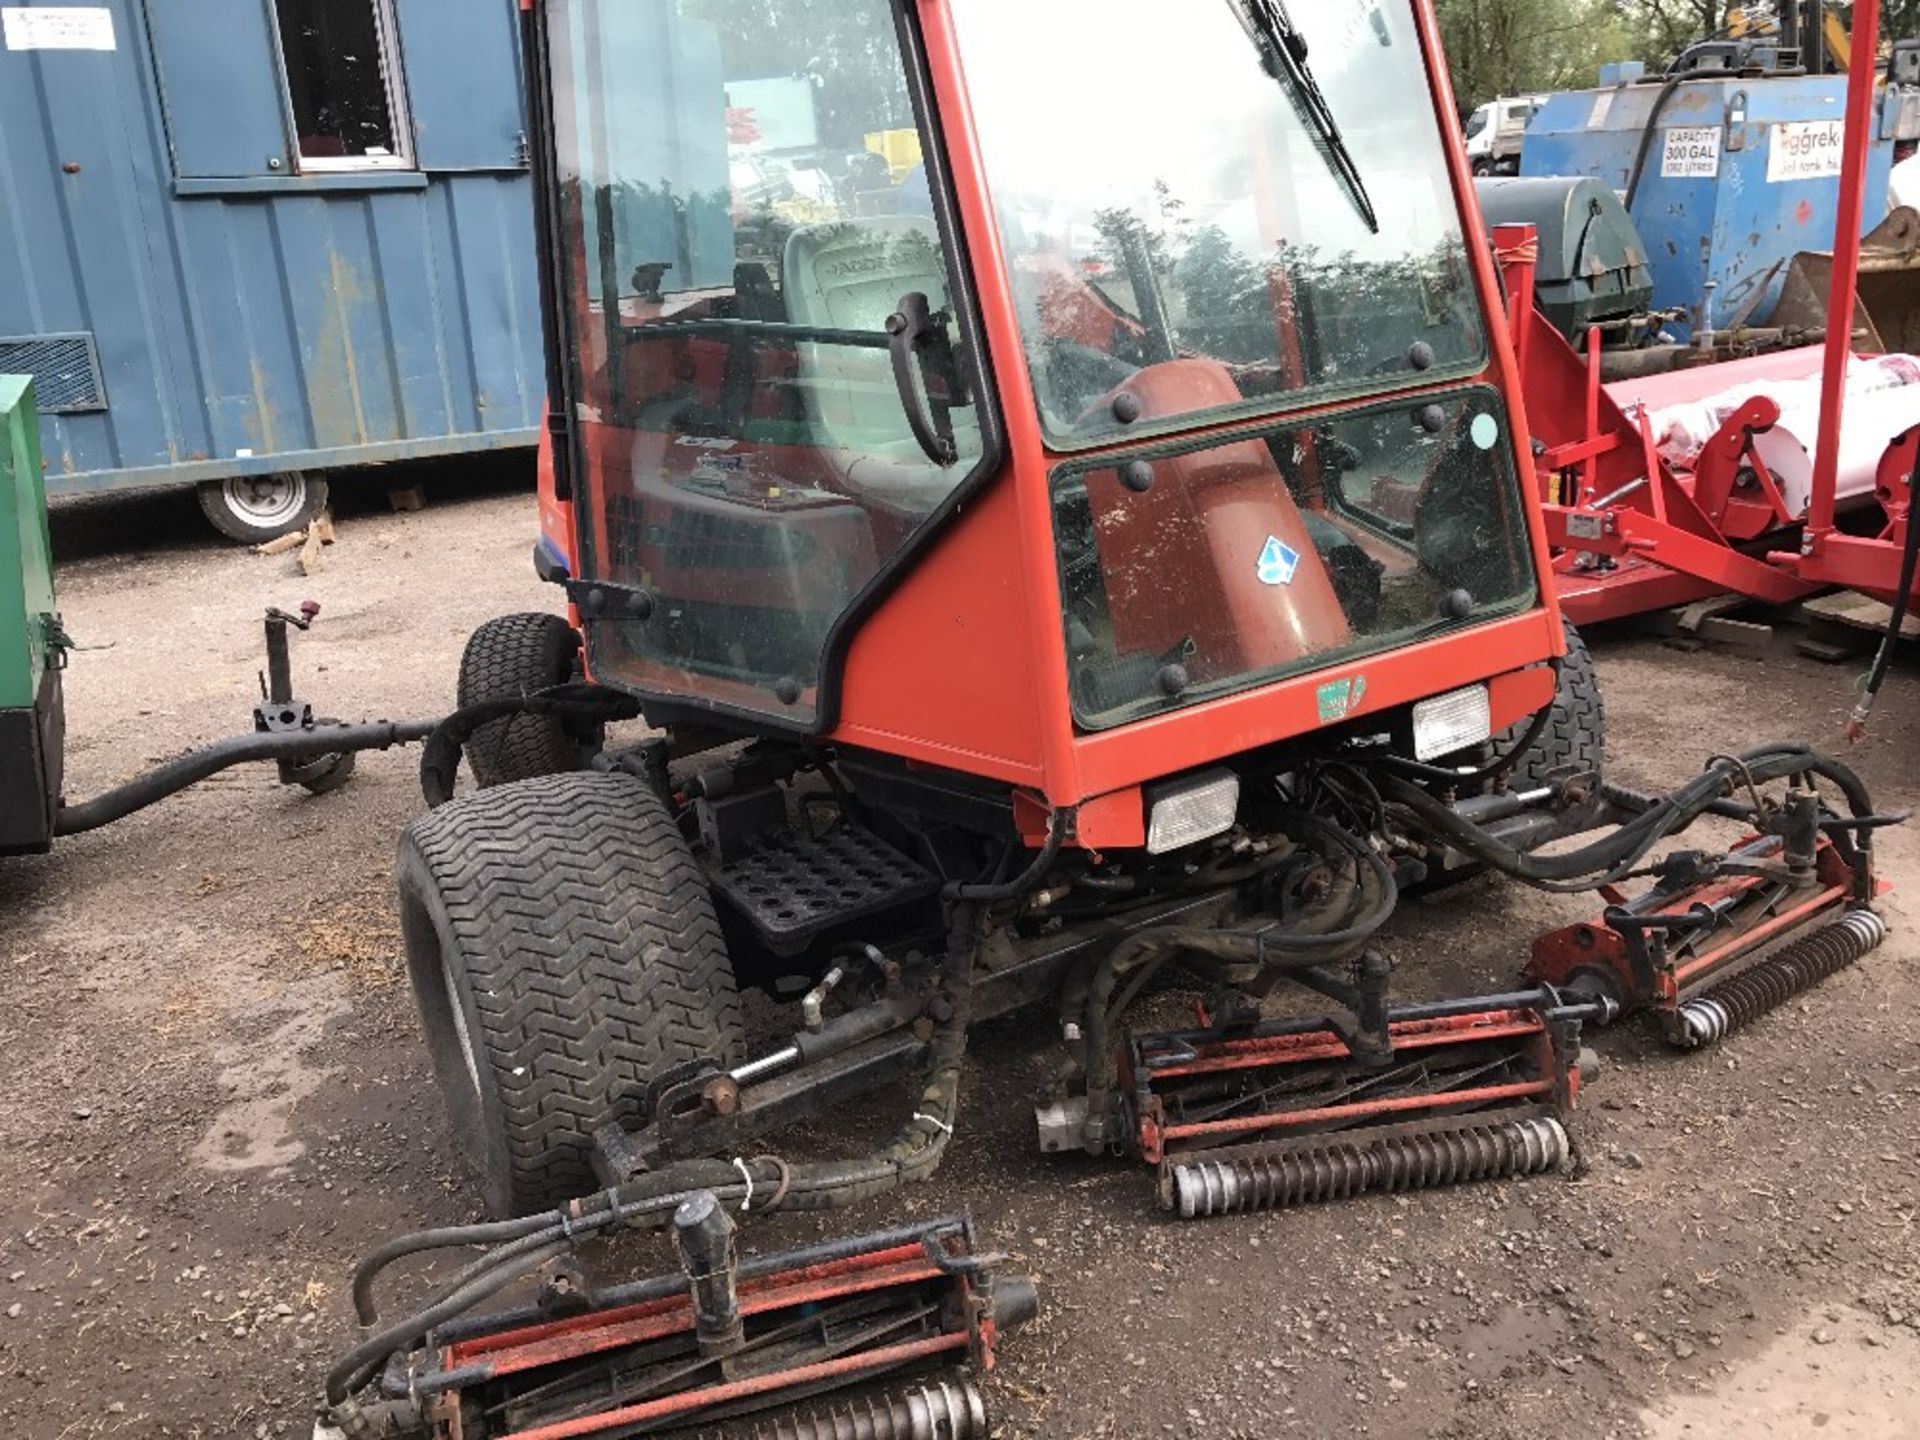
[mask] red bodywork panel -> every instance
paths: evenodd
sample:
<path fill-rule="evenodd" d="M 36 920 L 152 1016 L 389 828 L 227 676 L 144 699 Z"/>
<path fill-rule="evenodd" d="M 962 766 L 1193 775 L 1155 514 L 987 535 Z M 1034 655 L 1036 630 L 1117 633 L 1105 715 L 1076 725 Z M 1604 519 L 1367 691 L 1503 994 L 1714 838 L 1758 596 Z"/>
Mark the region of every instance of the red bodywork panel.
<path fill-rule="evenodd" d="M 1144 495 L 1128 496 L 1113 469 L 1089 476 L 1088 492 L 1103 553 L 1125 558 L 1109 570 L 1113 588 L 1129 599 L 1114 615 L 1115 637 L 1124 650 L 1166 652 L 1187 638 L 1225 674 L 1280 666 L 1347 642 L 1351 635 L 1337 596 L 1283 475 L 1263 441 L 1250 439 L 1154 461 L 1154 484 Z M 1124 388 L 1141 402 L 1143 419 L 1240 402 L 1240 391 L 1223 365 L 1198 358 L 1147 367 L 1129 380 Z M 1268 534 L 1279 538 L 1302 556 L 1293 583 L 1278 592 L 1255 579 L 1257 561 Z M 1187 535 L 1183 553 L 1207 556 L 1210 563 L 1183 572 L 1172 585 L 1157 558 L 1172 535 Z"/>
<path fill-rule="evenodd" d="M 1498 731 L 1552 700 L 1550 660 L 1564 650 L 1540 510 L 1532 495 L 1505 523 L 1524 528 L 1541 595 L 1534 609 L 1452 634 L 1336 665 L 1092 734 L 1076 730 L 1070 698 L 1051 476 L 1063 459 L 1044 444 L 1017 318 L 1013 276 L 1001 246 L 945 0 L 922 0 L 919 8 L 934 101 L 1004 422 L 1004 466 L 945 525 L 858 625 L 842 662 L 836 718 L 827 739 L 1028 788 L 1039 809 L 1081 805 L 1076 843 L 1112 849 L 1142 843 L 1138 786 L 1171 774 L 1480 681 L 1490 681 L 1492 724 Z M 1155 500 L 1204 535 L 1213 570 L 1132 588 L 1147 599 L 1114 620 L 1129 645 L 1148 650 L 1200 632 L 1247 668 L 1284 665 L 1348 641 L 1347 624 L 1293 496 L 1262 442 L 1238 440 L 1254 423 L 1304 428 L 1352 402 L 1290 413 L 1282 420 L 1205 422 L 1188 436 L 1215 440 L 1215 447 L 1156 462 Z M 1474 380 L 1504 395 L 1516 473 L 1531 474 L 1530 430 L 1489 254 L 1468 245 L 1491 361 Z M 1413 2 L 1453 192 L 1467 236 L 1483 234 L 1429 0 Z M 1140 371 L 1128 384 L 1150 414 L 1187 406 L 1196 393 L 1240 399 L 1232 377 L 1214 361 L 1176 360 Z M 886 506 L 845 474 L 820 483 L 839 496 L 810 513 L 827 548 L 859 545 L 868 526 L 885 553 Z M 1097 340 L 1128 319 L 1115 316 L 1070 268 L 1037 276 L 1040 299 L 1062 334 Z M 1284 603 L 1254 579 L 1256 553 L 1268 533 L 1286 540 L 1304 559 Z M 647 346 L 648 363 L 677 365 L 683 377 L 724 361 L 710 341 L 679 340 Z M 1087 469 L 1097 525 L 1113 494 L 1113 445 L 1072 458 Z M 702 460 L 689 449 L 635 504 L 692 505 L 681 476 Z M 567 508 L 552 499 L 548 467 L 543 464 L 543 532 L 577 557 Z M 581 419 L 581 445 L 591 452 L 649 438 Z M 663 668 L 639 688 L 675 693 L 673 672 Z M 1413 398 L 1423 387 L 1411 382 L 1365 403 Z M 764 708 L 766 693 L 740 685 L 742 704 Z M 727 592 L 737 602 L 755 583 L 742 573 Z"/>

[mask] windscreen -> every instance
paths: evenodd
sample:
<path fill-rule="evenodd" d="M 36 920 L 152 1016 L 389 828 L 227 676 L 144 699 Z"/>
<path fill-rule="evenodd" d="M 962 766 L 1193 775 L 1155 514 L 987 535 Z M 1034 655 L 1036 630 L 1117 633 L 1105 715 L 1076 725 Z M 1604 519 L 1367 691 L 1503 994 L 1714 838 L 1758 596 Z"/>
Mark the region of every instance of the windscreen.
<path fill-rule="evenodd" d="M 1222 413 L 1270 410 L 1479 367 L 1485 345 L 1431 88 L 1409 0 L 1322 0 L 1283 11 L 1255 0 L 951 0 L 973 109 L 1040 413 L 1055 446 L 1068 449 Z M 1231 394 L 1199 393 L 1138 416 L 1114 404 L 1140 367 L 1193 356 L 1217 361 L 1233 378 Z M 1276 26 L 1298 26 L 1291 43 Z"/>
<path fill-rule="evenodd" d="M 1344 412 L 1315 424 L 1267 426 L 1227 441 L 1173 442 L 1145 449 L 1126 463 L 1064 467 L 1054 478 L 1054 516 L 1074 710 L 1083 728 L 1101 728 L 1393 648 L 1522 608 L 1536 595 L 1527 527 L 1502 408 L 1494 391 L 1478 389 Z M 1320 721 L 1336 722 L 1365 701 L 1365 669 L 1321 688 Z"/>
<path fill-rule="evenodd" d="M 583 579 L 608 582 L 613 599 L 588 628 L 595 673 L 618 684 L 813 722 L 828 639 L 849 609 L 978 464 L 983 448 L 974 397 L 961 375 L 948 258 L 934 215 L 923 149 L 889 0 L 555 0 L 548 6 L 558 196 L 569 320 Z M 924 340 L 898 372 L 890 355 L 888 320 L 918 296 Z M 908 411 L 917 408 L 937 445 L 916 437 Z"/>

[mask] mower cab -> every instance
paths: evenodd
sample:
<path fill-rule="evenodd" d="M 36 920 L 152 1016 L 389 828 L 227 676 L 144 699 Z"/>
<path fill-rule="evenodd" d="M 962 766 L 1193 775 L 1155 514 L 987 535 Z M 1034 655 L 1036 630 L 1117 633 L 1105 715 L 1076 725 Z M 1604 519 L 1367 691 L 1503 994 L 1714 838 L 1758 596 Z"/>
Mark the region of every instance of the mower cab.
<path fill-rule="evenodd" d="M 988 4 L 834 6 L 827 62 L 813 33 L 750 7 L 650 4 L 616 10 L 574 2 L 544 7 L 553 155 L 554 488 L 571 512 L 558 534 L 594 680 L 637 696 L 649 720 L 847 747 L 876 765 L 936 767 L 992 793 L 1032 842 L 1064 811 L 1082 849 L 1139 848 L 1152 821 L 1144 787 L 1362 718 L 1426 758 L 1473 745 L 1547 704 L 1563 639 L 1543 576 L 1537 520 L 1517 478 L 1530 462 L 1492 280 L 1449 126 L 1445 76 L 1416 6 L 1401 0 L 1305 16 L 1295 32 L 1269 6 L 1210 2 L 1170 26 L 1160 0 L 1011 12 Z M 865 145 L 883 135 L 915 162 L 890 172 Z M 1412 704 L 1457 692 L 1417 718 Z"/>
<path fill-rule="evenodd" d="M 538 561 L 570 611 L 492 621 L 468 645 L 460 701 L 422 763 L 430 809 L 400 842 L 400 912 L 416 999 L 456 1135 L 502 1224 L 391 1242 L 376 1259 L 484 1239 L 503 1248 L 337 1369 L 328 1398 L 346 1414 L 388 1354 L 386 1395 L 416 1395 L 426 1374 L 485 1385 L 436 1326 L 592 1233 L 667 1225 L 703 1195 L 742 1216 L 851 1205 L 932 1173 L 953 1137 L 969 1026 L 1036 1002 L 1056 1007 L 1065 1060 L 1036 1114 L 1042 1149 L 1131 1154 L 1159 1166 L 1162 1202 L 1189 1216 L 1554 1169 L 1566 1161 L 1584 1027 L 1640 1006 L 1671 1011 L 1737 955 L 1873 898 L 1871 804 L 1846 768 L 1791 743 L 1723 757 L 1669 796 L 1638 795 L 1603 780 L 1600 700 L 1587 652 L 1556 612 L 1515 367 L 1428 0 L 1362 0 L 1289 14 L 1277 0 L 843 0 L 800 8 L 735 0 L 533 0 L 527 11 L 551 392 Z M 1675 937 L 1645 963 L 1543 966 L 1530 990 L 1391 1002 L 1384 932 L 1400 893 L 1484 869 L 1550 890 L 1602 889 L 1611 908 L 1588 932 Z M 910 1097 L 888 1142 L 841 1161 L 782 1157 L 779 1131 L 890 1083 Z M 723 1331 L 686 1374 L 707 1399 L 675 1415 L 711 1420 L 756 1367 Z M 601 1434 L 658 1384 L 617 1355 L 605 1408 L 529 1434 Z M 1646 862 L 1653 849 L 1709 812 L 1743 822 L 1738 853 Z M 1197 1027 L 1147 1030 L 1127 1016 L 1170 982 L 1201 993 Z M 749 987 L 794 1005 L 750 1044 L 740 994 Z M 980 1307 L 928 1340 L 986 1353 Z M 1716 1034 L 1809 984 L 1774 975 Z M 727 1261 L 687 1262 L 694 1322 Z M 1824 969 L 1855 959 L 1879 932 L 1857 922 Z M 841 1342 L 806 1330 L 798 1374 Z M 610 748 L 608 723 L 639 717 L 653 731 Z M 1661 883 L 1637 901 L 1611 887 L 1651 868 Z M 1714 934 L 1668 913 L 1713 904 Z M 453 797 L 462 757 L 481 788 Z"/>

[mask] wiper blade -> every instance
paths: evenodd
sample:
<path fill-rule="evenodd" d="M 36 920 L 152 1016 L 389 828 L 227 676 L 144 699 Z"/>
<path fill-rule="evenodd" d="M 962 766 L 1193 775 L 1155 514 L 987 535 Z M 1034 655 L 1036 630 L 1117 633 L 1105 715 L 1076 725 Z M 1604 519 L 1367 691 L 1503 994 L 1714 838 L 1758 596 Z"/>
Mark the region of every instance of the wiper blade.
<path fill-rule="evenodd" d="M 1377 217 L 1363 179 L 1330 108 L 1307 63 L 1306 38 L 1294 26 L 1282 0 L 1227 0 L 1260 55 L 1263 68 L 1285 86 L 1304 124 L 1313 132 L 1319 152 L 1345 190 L 1371 233 L 1379 233 Z"/>

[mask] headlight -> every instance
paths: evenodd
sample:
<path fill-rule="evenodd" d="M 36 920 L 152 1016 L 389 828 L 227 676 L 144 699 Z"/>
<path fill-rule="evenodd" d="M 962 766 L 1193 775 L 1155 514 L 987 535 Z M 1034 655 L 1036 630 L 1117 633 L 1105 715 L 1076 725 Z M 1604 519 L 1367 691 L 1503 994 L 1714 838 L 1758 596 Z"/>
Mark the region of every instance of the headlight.
<path fill-rule="evenodd" d="M 1216 768 L 1192 777 L 1148 787 L 1143 791 L 1149 811 L 1146 851 L 1157 856 L 1225 832 L 1235 823 L 1240 781 L 1234 772 Z"/>
<path fill-rule="evenodd" d="M 1481 683 L 1415 703 L 1412 712 L 1415 759 L 1425 761 L 1456 752 L 1490 739 L 1490 709 L 1488 688 Z"/>

